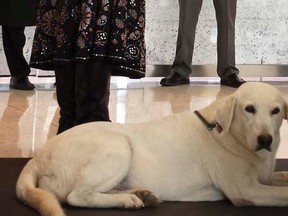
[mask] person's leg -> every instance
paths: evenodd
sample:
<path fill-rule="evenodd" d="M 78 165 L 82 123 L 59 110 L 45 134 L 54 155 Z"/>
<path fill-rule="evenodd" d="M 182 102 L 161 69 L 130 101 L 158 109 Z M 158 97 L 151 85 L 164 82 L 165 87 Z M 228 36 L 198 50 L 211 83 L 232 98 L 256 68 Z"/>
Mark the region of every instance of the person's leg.
<path fill-rule="evenodd" d="M 77 125 L 94 121 L 110 121 L 108 103 L 109 103 L 110 89 L 110 80 L 111 76 L 112 68 L 109 62 L 102 60 L 94 61 L 76 62 L 76 104 L 77 105 L 76 112 L 76 125 Z M 58 81 L 57 84 L 58 87 Z"/>
<path fill-rule="evenodd" d="M 23 49 L 25 45 L 26 39 L 24 32 L 25 27 L 12 27 L 2 26 L 2 30 L 3 44 L 4 51 L 7 61 L 8 66 L 11 76 L 10 87 L 17 89 L 26 90 L 31 90 L 36 87 L 29 81 L 28 76 L 30 73 L 30 68 L 23 54 Z"/>
<path fill-rule="evenodd" d="M 57 100 L 58 104 L 60 108 L 60 113 L 59 124 L 57 134 L 61 133 L 66 130 L 71 128 L 75 125 L 76 113 L 75 89 L 75 63 L 73 62 L 68 62 L 64 63 L 57 63 L 55 66 L 55 76 L 57 84 L 56 90 Z"/>
<path fill-rule="evenodd" d="M 220 78 L 221 78 L 222 84 L 227 85 L 233 87 L 237 87 L 241 85 L 244 81 L 238 78 L 239 71 L 235 65 L 235 26 L 236 14 L 237 0 L 213 0 L 216 13 L 217 25 L 218 32 L 217 43 L 217 56 L 218 54 L 217 73 Z"/>
<path fill-rule="evenodd" d="M 189 75 L 191 72 L 191 66 L 193 54 L 195 38 L 196 28 L 198 20 L 199 15 L 201 10 L 203 0 L 179 0 L 179 23 L 177 43 L 175 60 L 174 61 L 171 70 L 171 74 L 167 77 L 161 80 L 161 84 L 165 86 L 166 85 L 172 85 L 187 84 L 187 78 L 189 84 Z M 181 83 L 174 82 L 176 77 L 183 77 L 182 81 L 185 83 Z M 181 76 L 175 76 L 175 74 L 179 74 Z"/>

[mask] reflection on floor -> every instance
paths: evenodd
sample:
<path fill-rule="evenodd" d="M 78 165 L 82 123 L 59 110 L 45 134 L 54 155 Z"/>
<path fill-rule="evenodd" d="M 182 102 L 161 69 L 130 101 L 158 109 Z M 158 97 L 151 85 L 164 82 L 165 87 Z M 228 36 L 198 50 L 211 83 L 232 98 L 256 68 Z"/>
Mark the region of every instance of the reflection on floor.
<path fill-rule="evenodd" d="M 30 157 L 50 138 L 55 136 L 58 123 L 59 111 L 55 96 L 54 78 L 31 78 L 31 82 L 36 83 L 36 91 L 30 91 L 9 90 L 9 78 L 0 78 L 0 157 Z M 235 89 L 227 87 L 220 87 L 216 77 L 204 82 L 194 82 L 189 85 L 185 85 L 176 87 L 163 87 L 159 86 L 159 82 L 160 78 L 147 78 L 140 80 L 129 80 L 125 78 L 115 77 L 111 81 L 110 111 L 111 121 L 121 123 L 130 123 L 141 122 L 163 117 L 170 114 L 190 110 L 192 111 L 207 105 L 217 98 L 231 94 Z M 280 158 L 288 158 L 288 125 L 284 122 L 281 129 L 281 145 L 277 157 Z M 288 82 L 274 82 L 273 85 L 277 86 L 283 93 L 284 95 L 288 96 Z"/>

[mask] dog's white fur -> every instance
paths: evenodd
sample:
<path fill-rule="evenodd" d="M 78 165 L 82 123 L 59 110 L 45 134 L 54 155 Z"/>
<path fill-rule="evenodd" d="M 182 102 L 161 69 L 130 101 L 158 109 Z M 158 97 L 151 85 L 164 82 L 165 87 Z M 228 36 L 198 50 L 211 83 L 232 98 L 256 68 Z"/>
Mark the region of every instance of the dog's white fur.
<path fill-rule="evenodd" d="M 193 112 L 185 112 L 149 122 L 137 124 L 118 124 L 101 122 L 89 123 L 75 127 L 51 139 L 43 148 L 24 168 L 18 180 L 16 189 L 18 198 L 39 211 L 42 215 L 59 216 L 65 215 L 58 202 L 67 202 L 72 206 L 104 208 L 109 207 L 137 208 L 157 204 L 159 200 L 168 201 L 214 201 L 228 198 L 237 206 L 249 205 L 260 206 L 288 206 L 288 175 L 284 172 L 274 172 L 275 162 L 275 155 L 280 141 L 279 130 L 283 119 L 287 119 L 288 110 L 286 102 L 277 89 L 267 84 L 261 83 L 246 83 L 231 95 L 215 101 L 210 105 L 199 111 L 208 122 L 220 124 L 210 132 Z M 273 138 L 270 148 L 259 148 L 259 136 Z"/>

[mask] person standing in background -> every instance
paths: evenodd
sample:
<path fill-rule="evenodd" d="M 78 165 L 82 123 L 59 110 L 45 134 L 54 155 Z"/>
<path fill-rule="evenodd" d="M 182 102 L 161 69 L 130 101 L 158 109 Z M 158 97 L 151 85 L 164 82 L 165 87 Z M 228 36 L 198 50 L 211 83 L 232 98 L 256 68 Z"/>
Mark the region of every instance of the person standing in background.
<path fill-rule="evenodd" d="M 203 0 L 179 0 L 180 11 L 178 35 L 176 52 L 176 56 L 172 66 L 170 75 L 162 79 L 160 83 L 163 86 L 175 86 L 190 83 L 189 79 L 189 75 L 192 71 L 191 66 L 194 47 L 196 28 Z M 217 68 L 217 74 L 221 79 L 220 84 L 236 88 L 237 88 L 246 81 L 238 77 L 239 71 L 235 65 L 235 24 L 236 14 L 237 0 L 213 0 L 216 13 L 217 27 L 218 32 L 217 41 L 217 53 L 218 57 Z"/>
<path fill-rule="evenodd" d="M 34 26 L 36 22 L 36 18 L 37 10 L 39 4 L 39 0 L 0 0 L 0 24 L 2 27 L 2 31 L 3 47 L 11 77 L 10 82 L 10 88 L 22 90 L 32 90 L 36 87 L 29 81 L 28 77 L 31 71 L 29 66 L 25 58 L 23 53 L 23 49 L 25 45 L 26 39 L 24 32 L 26 26 Z"/>
<path fill-rule="evenodd" d="M 144 38 L 145 16 L 145 0 L 127 0 L 123 1 L 115 0 L 42 0 L 39 10 L 30 63 L 30 67 L 46 70 L 54 70 L 57 84 L 56 91 L 57 99 L 60 109 L 60 117 L 59 121 L 58 134 L 76 125 L 94 121 L 110 121 L 108 105 L 110 92 L 110 79 L 111 75 L 117 75 L 126 76 L 130 78 L 141 78 L 145 76 L 145 47 Z"/>

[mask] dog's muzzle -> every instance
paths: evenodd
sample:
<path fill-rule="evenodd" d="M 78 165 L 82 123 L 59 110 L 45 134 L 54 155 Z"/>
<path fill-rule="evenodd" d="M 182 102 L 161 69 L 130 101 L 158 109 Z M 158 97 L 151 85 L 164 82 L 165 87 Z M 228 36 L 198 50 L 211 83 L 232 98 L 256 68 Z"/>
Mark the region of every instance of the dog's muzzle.
<path fill-rule="evenodd" d="M 270 152 L 272 151 L 271 145 L 273 140 L 272 136 L 268 134 L 263 134 L 265 135 L 259 135 L 257 138 L 258 145 L 256 149 L 256 151 L 261 151 L 259 150 L 265 149 Z"/>

